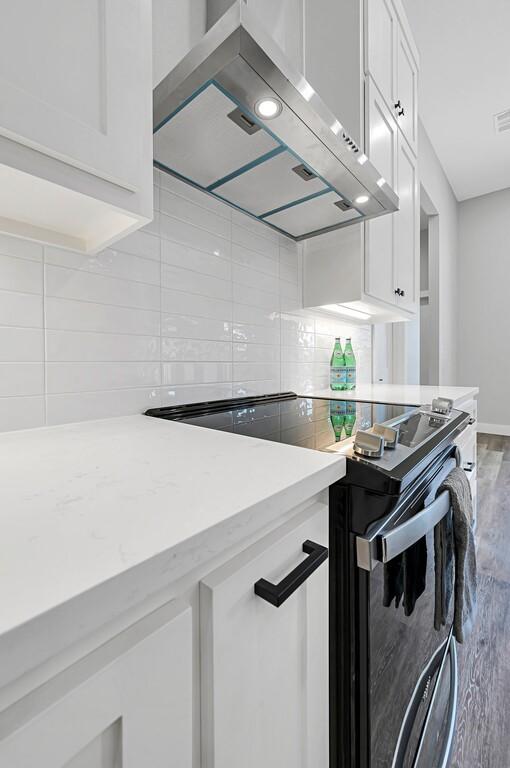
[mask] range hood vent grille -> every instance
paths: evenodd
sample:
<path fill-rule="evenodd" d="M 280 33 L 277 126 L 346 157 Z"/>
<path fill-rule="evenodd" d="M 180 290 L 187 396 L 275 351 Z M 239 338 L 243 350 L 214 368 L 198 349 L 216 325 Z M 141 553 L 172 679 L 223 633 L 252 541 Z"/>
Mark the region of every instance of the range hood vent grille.
<path fill-rule="evenodd" d="M 398 198 L 386 184 L 380 185 L 381 177 L 366 158 L 360 163 L 357 154 L 360 150 L 344 131 L 339 136 L 339 123 L 300 74 L 293 71 L 283 54 L 240 0 L 213 26 L 200 42 L 156 88 L 154 94 L 154 162 L 155 166 L 224 201 L 295 240 L 300 240 L 398 209 Z M 274 115 L 263 120 L 261 107 L 267 101 L 277 106 Z"/>
<path fill-rule="evenodd" d="M 494 117 L 495 127 L 496 133 L 501 133 L 505 131 L 510 130 L 510 108 L 504 111 L 495 115 Z"/>

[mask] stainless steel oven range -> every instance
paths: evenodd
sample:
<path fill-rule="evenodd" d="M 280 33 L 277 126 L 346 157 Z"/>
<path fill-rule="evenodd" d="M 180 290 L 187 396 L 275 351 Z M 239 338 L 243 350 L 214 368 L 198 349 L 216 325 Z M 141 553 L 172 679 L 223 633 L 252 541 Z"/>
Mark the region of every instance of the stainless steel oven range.
<path fill-rule="evenodd" d="M 457 691 L 457 660 L 450 619 L 437 632 L 434 626 L 435 591 L 433 529 L 449 511 L 449 496 L 438 492 L 443 479 L 456 464 L 454 438 L 467 425 L 469 416 L 440 402 L 429 408 L 299 397 L 293 393 L 184 405 L 147 411 L 149 415 L 345 455 L 347 460 L 347 476 L 330 488 L 330 768 L 446 768 L 454 734 Z"/>

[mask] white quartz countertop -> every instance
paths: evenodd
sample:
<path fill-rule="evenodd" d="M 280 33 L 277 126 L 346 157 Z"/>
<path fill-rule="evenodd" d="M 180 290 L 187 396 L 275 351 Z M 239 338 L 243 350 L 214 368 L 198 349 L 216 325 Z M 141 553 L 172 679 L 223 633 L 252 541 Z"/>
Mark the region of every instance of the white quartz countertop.
<path fill-rule="evenodd" d="M 477 396 L 479 389 L 474 387 L 438 386 L 417 385 L 377 384 L 358 384 L 354 391 L 334 391 L 326 389 L 309 392 L 301 396 L 329 399 L 335 399 L 351 401 L 371 401 L 390 404 L 411 405 L 418 405 L 430 404 L 434 398 L 441 397 L 452 399 L 455 406 Z"/>
<path fill-rule="evenodd" d="M 344 457 L 139 415 L 10 433 L 0 434 L 0 464 L 2 471 L 0 498 L 0 639 L 15 628 L 93 588 L 167 552 L 168 556 L 157 574 L 171 580 L 175 562 L 204 546 L 209 547 L 213 535 L 224 537 L 215 546 L 224 548 L 236 538 L 230 535 L 235 528 L 241 540 L 244 528 L 267 522 L 326 488 L 345 474 Z M 133 590 L 140 588 L 140 576 L 133 583 Z"/>

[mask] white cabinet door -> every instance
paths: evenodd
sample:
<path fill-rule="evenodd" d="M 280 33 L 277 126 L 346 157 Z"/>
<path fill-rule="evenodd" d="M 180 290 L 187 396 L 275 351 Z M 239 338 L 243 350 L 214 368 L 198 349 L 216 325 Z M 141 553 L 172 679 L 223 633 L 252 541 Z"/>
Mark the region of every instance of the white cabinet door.
<path fill-rule="evenodd" d="M 417 154 L 418 130 L 417 89 L 418 70 L 410 47 L 401 27 L 399 26 L 397 44 L 397 81 L 395 94 L 396 98 L 398 123 L 415 154 Z"/>
<path fill-rule="evenodd" d="M 0 765 L 6 768 L 145 768 L 191 768 L 192 717 L 191 713 L 192 673 L 191 608 L 170 603 L 127 630 L 4 712 L 0 717 Z"/>
<path fill-rule="evenodd" d="M 303 554 L 303 543 L 309 540 L 326 546 L 328 533 L 327 506 L 315 504 L 210 575 L 201 583 L 202 707 L 202 768 L 291 768 L 328 768 L 328 578 L 327 562 L 321 564 L 279 608 L 254 593 L 254 584 L 262 578 L 276 583 L 294 570 L 299 563 L 311 556 Z"/>
<path fill-rule="evenodd" d="M 128 189 L 136 189 L 139 182 L 139 166 L 145 127 L 144 105 L 137 101 L 146 86 L 145 52 L 139 50 L 142 40 L 139 30 L 146 25 L 147 3 L 137 0 L 30 0 L 2 3 L 2 19 L 0 30 L 0 134 Z"/>
<path fill-rule="evenodd" d="M 394 256 L 395 246 L 394 219 L 393 215 L 386 215 L 365 223 L 365 293 L 391 304 L 397 304 L 396 286 L 394 280 Z M 366 152 L 371 161 L 394 190 L 397 186 L 397 163 L 398 129 L 395 121 L 379 91 L 369 77 L 367 78 L 366 93 L 367 133 Z"/>
<path fill-rule="evenodd" d="M 367 74 L 371 75 L 386 102 L 390 108 L 394 108 L 395 100 L 395 80 L 397 28 L 398 23 L 391 0 L 365 0 L 366 4 L 365 45 L 365 66 Z"/>
<path fill-rule="evenodd" d="M 393 215 L 395 228 L 395 287 L 399 291 L 398 298 L 399 306 L 408 311 L 416 312 L 418 304 L 419 246 L 419 198 L 417 160 L 400 132 L 398 136 L 398 156 L 397 165 L 398 169 L 396 190 L 400 201 L 400 210 Z"/>

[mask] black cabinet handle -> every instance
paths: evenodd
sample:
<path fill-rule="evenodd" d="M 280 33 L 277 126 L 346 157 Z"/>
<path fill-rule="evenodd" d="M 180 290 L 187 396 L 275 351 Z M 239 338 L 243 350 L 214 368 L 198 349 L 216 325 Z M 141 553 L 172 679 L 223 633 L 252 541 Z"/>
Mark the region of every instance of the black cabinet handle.
<path fill-rule="evenodd" d="M 398 288 L 397 289 L 396 288 L 394 292 L 396 295 L 400 295 L 400 289 Z"/>
<path fill-rule="evenodd" d="M 302 544 L 302 550 L 309 556 L 302 562 L 289 574 L 281 580 L 278 584 L 274 584 L 262 578 L 255 583 L 254 588 L 255 594 L 270 603 L 276 607 L 280 607 L 306 580 L 328 557 L 328 548 L 308 540 Z"/>
<path fill-rule="evenodd" d="M 476 465 L 475 462 L 467 462 L 465 466 L 464 467 L 464 471 L 468 472 L 472 472 L 474 469 Z"/>
<path fill-rule="evenodd" d="M 398 100 L 394 105 L 394 106 L 397 111 L 398 116 L 403 116 L 405 113 L 404 107 L 402 105 L 400 100 Z"/>
<path fill-rule="evenodd" d="M 396 288 L 394 292 L 395 294 L 401 297 L 404 297 L 405 295 L 405 291 L 399 288 Z"/>

